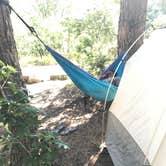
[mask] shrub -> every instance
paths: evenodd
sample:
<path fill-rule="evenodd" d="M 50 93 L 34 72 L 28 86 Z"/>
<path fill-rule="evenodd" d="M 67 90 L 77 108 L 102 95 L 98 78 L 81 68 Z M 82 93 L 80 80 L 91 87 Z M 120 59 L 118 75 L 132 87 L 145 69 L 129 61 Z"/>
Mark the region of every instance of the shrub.
<path fill-rule="evenodd" d="M 0 60 L 0 123 L 2 123 L 5 129 L 5 134 L 0 136 L 0 142 L 2 147 L 0 157 L 0 165 L 6 165 L 10 164 L 14 165 L 13 160 L 13 156 L 21 158 L 21 163 L 15 163 L 15 165 L 35 166 L 44 165 L 42 166 L 50 165 L 54 160 L 59 148 L 68 149 L 68 146 L 61 142 L 57 138 L 57 134 L 51 132 L 45 131 L 36 131 L 41 122 L 38 120 L 39 110 L 29 104 L 29 98 L 23 89 L 19 88 L 16 84 L 12 82 L 14 73 L 16 72 L 14 68 L 10 66 L 6 65 Z M 22 156 L 16 156 L 17 153 L 20 154 L 20 151 Z M 10 161 L 7 159 L 10 158 Z"/>

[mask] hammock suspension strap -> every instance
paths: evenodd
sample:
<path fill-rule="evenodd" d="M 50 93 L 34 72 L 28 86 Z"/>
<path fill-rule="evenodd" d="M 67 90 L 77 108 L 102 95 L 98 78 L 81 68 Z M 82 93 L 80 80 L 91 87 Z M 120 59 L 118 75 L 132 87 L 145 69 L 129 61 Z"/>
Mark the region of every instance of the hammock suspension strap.
<path fill-rule="evenodd" d="M 32 34 L 33 35 L 46 47 L 46 44 L 44 42 L 39 36 L 37 32 L 34 27 L 31 26 L 21 17 L 9 3 L 8 0 L 0 0 L 0 3 L 2 3 L 7 6 L 8 6 L 11 11 L 19 18 L 22 22 L 29 30 Z"/>

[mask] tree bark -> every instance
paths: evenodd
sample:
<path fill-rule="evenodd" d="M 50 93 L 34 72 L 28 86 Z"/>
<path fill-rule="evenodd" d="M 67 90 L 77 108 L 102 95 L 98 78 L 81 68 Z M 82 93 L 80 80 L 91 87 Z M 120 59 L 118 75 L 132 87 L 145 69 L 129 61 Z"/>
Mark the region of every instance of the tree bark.
<path fill-rule="evenodd" d="M 14 77 L 15 80 L 12 80 L 17 83 L 18 87 L 26 88 L 22 80 L 22 78 L 21 69 L 19 64 L 18 55 L 16 47 L 16 45 L 13 34 L 13 30 L 10 18 L 10 8 L 9 10 L 8 6 L 4 5 L 1 0 L 0 1 L 0 60 L 1 60 L 6 64 L 13 66 L 17 71 L 17 72 Z M 17 146 L 13 144 L 11 149 L 10 156 L 10 165 L 13 166 L 22 166 L 22 162 L 25 155 L 25 153 L 20 146 Z M 11 127 L 13 132 L 13 134 L 15 129 Z M 24 141 L 23 139 L 22 141 Z"/>
<path fill-rule="evenodd" d="M 128 49 L 139 36 L 145 31 L 146 15 L 147 4 L 147 0 L 121 0 L 120 5 L 121 5 L 120 10 L 119 26 L 118 31 L 118 55 L 127 51 Z M 129 52 L 127 56 L 127 59 L 131 57 L 143 43 L 143 37 L 142 37 Z"/>
<path fill-rule="evenodd" d="M 14 39 L 13 30 L 10 18 L 10 11 L 8 7 L 1 2 L 0 3 L 0 60 L 1 60 L 6 64 L 13 66 L 17 71 L 15 78 L 15 80 L 17 84 L 19 87 L 24 87 L 25 89 L 25 86 L 22 80 L 22 76 L 21 69 L 19 64 L 18 55 L 16 47 L 16 44 Z"/>

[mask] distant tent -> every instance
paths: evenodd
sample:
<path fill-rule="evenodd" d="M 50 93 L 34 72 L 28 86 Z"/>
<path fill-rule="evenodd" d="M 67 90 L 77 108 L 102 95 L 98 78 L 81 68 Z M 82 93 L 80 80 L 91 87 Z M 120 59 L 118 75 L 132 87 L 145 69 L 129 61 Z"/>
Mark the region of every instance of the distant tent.
<path fill-rule="evenodd" d="M 141 166 L 145 165 L 160 166 L 166 166 L 166 29 L 161 29 L 156 31 L 152 35 L 145 43 L 128 61 L 125 68 L 117 93 L 109 111 L 108 118 L 105 143 L 115 166 Z"/>

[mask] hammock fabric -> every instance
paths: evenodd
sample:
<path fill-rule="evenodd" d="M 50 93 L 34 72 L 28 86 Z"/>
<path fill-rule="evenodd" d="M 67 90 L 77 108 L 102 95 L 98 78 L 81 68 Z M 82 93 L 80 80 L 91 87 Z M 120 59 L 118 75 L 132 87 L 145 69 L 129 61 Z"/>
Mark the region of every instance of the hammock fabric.
<path fill-rule="evenodd" d="M 46 48 L 60 65 L 73 82 L 81 91 L 87 95 L 92 97 L 97 100 L 102 101 L 106 100 L 105 99 L 108 88 L 110 85 L 110 83 L 97 79 L 71 62 L 67 59 L 58 53 L 48 46 L 46 46 Z M 110 71 L 115 71 L 123 56 L 123 54 L 122 54 L 100 75 L 106 74 Z M 112 85 L 108 96 L 107 101 L 111 101 L 113 100 L 117 90 L 117 87 L 114 85 Z M 124 69 L 125 63 L 123 60 L 116 74 L 116 76 L 121 77 Z"/>
<path fill-rule="evenodd" d="M 95 78 L 91 75 L 72 63 L 68 60 L 52 49 L 48 46 L 45 45 L 45 44 L 38 35 L 34 28 L 28 25 L 23 18 L 8 4 L 10 3 L 4 3 L 4 0 L 3 3 L 9 7 L 24 24 L 30 31 L 46 48 L 52 55 L 61 66 L 67 74 L 77 87 L 87 95 L 92 97 L 96 99 L 96 100 L 103 101 L 105 100 L 107 93 L 107 91 L 110 85 L 110 83 L 106 82 L 103 81 Z M 110 70 L 115 71 L 117 67 L 121 61 L 123 57 L 121 54 L 113 63 L 113 64 L 108 67 L 102 74 L 102 75 L 108 73 Z M 117 87 L 113 85 L 112 84 L 111 89 L 107 98 L 107 101 L 111 101 L 113 100 L 117 90 Z M 121 77 L 122 75 L 125 63 L 123 60 L 116 74 L 116 76 Z"/>

